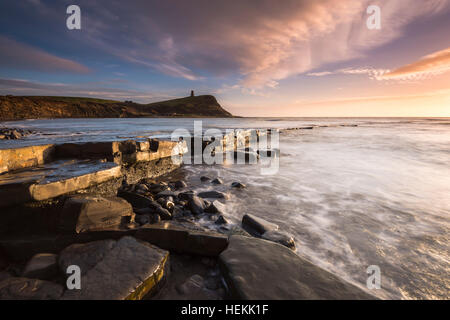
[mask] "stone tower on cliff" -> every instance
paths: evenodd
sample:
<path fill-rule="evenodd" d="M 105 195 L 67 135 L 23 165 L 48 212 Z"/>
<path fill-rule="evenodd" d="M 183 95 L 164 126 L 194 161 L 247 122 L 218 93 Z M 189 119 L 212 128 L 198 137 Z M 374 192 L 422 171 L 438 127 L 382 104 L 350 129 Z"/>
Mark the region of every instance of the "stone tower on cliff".
<path fill-rule="evenodd" d="M 191 90 L 191 95 L 189 96 L 194 97 L 194 90 Z"/>

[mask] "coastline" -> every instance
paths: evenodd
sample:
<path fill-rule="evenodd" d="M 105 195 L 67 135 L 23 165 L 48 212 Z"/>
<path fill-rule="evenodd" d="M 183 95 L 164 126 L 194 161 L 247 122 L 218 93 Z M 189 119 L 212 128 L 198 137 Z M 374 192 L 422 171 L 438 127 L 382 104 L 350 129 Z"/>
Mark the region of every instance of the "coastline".
<path fill-rule="evenodd" d="M 151 286 L 145 281 L 134 285 L 133 295 L 124 294 L 130 290 L 125 284 L 115 288 L 119 293 L 110 298 L 137 298 L 178 299 L 195 296 L 204 299 L 375 299 L 371 295 L 294 254 L 295 244 L 293 237 L 281 230 L 274 224 L 249 214 L 245 216 L 240 227 L 230 229 L 221 213 L 221 207 L 226 205 L 227 195 L 221 192 L 196 193 L 182 180 L 174 181 L 170 174 L 182 174 L 180 166 L 171 163 L 172 150 L 178 143 L 154 139 L 139 139 L 111 142 L 69 143 L 2 151 L 2 170 L 0 190 L 5 196 L 2 204 L 8 224 L 3 227 L 0 249 L 10 262 L 3 284 L 2 298 L 16 298 L 22 294 L 10 290 L 18 282 L 37 281 L 44 291 L 50 290 L 52 297 L 65 299 L 92 298 L 81 293 L 74 295 L 61 289 L 61 257 L 71 252 L 71 259 L 83 259 L 76 254 L 78 246 L 87 246 L 93 253 L 112 241 L 114 246 L 128 246 L 137 250 L 147 243 L 156 251 L 164 250 L 163 256 L 173 256 L 174 262 L 198 273 L 188 275 L 179 270 L 170 270 L 176 275 L 165 277 L 152 272 L 146 276 L 156 277 Z M 221 227 L 216 231 L 206 230 L 195 221 L 206 217 Z M 33 269 L 44 253 L 52 255 L 51 264 L 39 271 Z M 263 278 L 270 276 L 285 289 L 275 295 Z M 234 180 L 228 192 L 244 192 L 245 186 Z M 198 177 L 204 183 L 220 185 L 225 182 L 212 177 Z M 155 261 L 158 270 L 170 268 L 165 257 Z M 109 285 L 100 281 L 92 285 L 102 288 L 96 295 L 105 294 Z M 16 198 L 6 198 L 12 189 L 17 190 Z M 32 268 L 37 278 L 24 278 Z M 71 172 L 71 176 L 58 176 L 58 172 Z M 119 263 L 110 272 L 121 272 Z M 237 142 L 231 151 L 237 152 Z M 111 212 L 107 207 L 118 208 Z M 270 272 L 263 276 L 261 270 Z M 42 178 L 49 182 L 41 184 Z M 29 176 L 30 169 L 35 176 Z"/>

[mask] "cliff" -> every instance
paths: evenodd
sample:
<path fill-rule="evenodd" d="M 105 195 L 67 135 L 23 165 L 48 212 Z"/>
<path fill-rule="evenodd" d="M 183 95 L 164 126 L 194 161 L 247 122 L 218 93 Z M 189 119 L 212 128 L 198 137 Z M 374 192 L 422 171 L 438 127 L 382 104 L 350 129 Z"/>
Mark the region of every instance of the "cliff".
<path fill-rule="evenodd" d="M 34 96 L 0 96 L 0 121 L 13 120 L 30 119 L 53 118 L 116 118 L 157 117 L 233 117 L 230 113 L 223 109 L 214 97 L 209 95 L 198 96 L 182 98 L 147 104 L 140 104 L 129 101 L 123 102 L 108 100 L 88 98 L 70 97 Z"/>

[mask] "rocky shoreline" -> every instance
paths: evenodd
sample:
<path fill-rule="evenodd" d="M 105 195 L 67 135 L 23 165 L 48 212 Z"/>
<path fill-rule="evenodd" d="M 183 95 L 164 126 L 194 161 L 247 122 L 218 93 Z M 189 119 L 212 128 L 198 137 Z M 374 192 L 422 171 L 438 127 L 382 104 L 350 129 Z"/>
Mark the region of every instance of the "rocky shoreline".
<path fill-rule="evenodd" d="M 16 128 L 0 128 L 0 140 L 13 140 L 20 139 L 29 135 L 37 133 L 35 131 L 26 129 Z"/>
<path fill-rule="evenodd" d="M 214 190 L 198 193 L 182 179 L 172 179 L 173 173 L 183 171 L 178 162 L 174 163 L 173 150 L 183 143 L 150 139 L 38 146 L 0 150 L 0 209 L 2 213 L 2 225 L 0 229 L 0 299 L 375 299 L 371 295 L 305 260 L 295 253 L 296 245 L 301 247 L 292 236 L 280 230 L 277 225 L 248 213 L 244 215 L 240 226 L 232 226 L 222 213 L 229 195 L 225 192 Z M 238 181 L 225 181 L 219 177 L 198 176 L 199 181 L 210 186 L 227 185 L 230 192 L 245 192 L 246 186 Z M 250 152 L 246 143 L 235 142 L 230 150 L 225 150 L 225 143 L 231 137 L 223 137 L 223 152 Z M 70 288 L 73 266 L 81 272 L 80 287 Z M 218 226 L 217 231 L 206 230 L 196 222 L 206 218 Z M 176 154 L 181 157 L 190 155 Z"/>

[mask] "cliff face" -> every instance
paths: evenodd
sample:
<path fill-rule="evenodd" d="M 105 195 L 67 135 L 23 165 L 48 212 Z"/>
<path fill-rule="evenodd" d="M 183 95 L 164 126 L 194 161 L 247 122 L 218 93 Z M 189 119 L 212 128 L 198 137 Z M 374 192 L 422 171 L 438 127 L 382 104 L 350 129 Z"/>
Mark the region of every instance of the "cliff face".
<path fill-rule="evenodd" d="M 204 96 L 197 96 L 171 100 L 147 104 L 141 104 L 130 102 L 122 102 L 109 100 L 73 97 L 22 96 L 0 96 L 0 121 L 10 120 L 33 119 L 48 118 L 111 118 L 128 117 L 132 118 L 137 117 L 233 117 L 230 113 L 223 109 L 213 96 L 206 95 Z"/>

